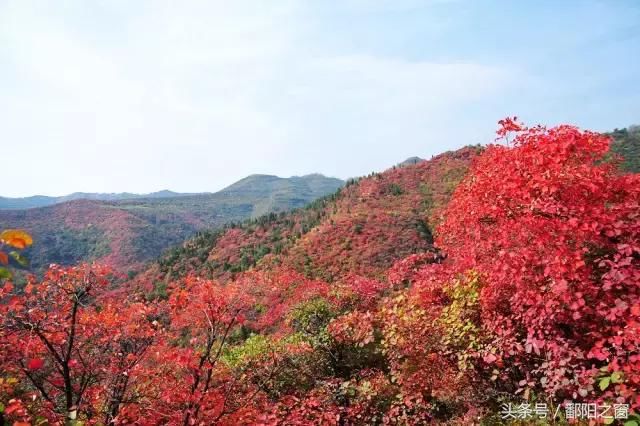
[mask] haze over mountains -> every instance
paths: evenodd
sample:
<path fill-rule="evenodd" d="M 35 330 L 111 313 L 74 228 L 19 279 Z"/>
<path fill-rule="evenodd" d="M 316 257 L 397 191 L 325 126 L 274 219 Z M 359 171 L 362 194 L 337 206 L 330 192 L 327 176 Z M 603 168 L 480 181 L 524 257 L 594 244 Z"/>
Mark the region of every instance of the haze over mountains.
<path fill-rule="evenodd" d="M 271 212 L 278 212 L 300 207 L 319 197 L 333 192 L 343 185 L 343 181 L 315 174 L 298 177 L 283 178 L 267 175 L 251 175 L 216 193 L 180 194 L 164 191 L 147 195 L 125 194 L 88 194 L 82 199 L 73 199 L 69 201 L 55 201 L 65 197 L 50 197 L 47 201 L 55 204 L 37 208 L 4 210 L 0 211 L 0 224 L 2 228 L 15 228 L 28 229 L 37 242 L 28 252 L 33 269 L 37 270 L 51 263 L 70 264 L 88 260 L 98 260 L 114 265 L 125 271 L 160 255 L 166 248 L 179 243 L 202 229 L 219 227 L 226 223 L 239 221 Z M 71 198 L 81 194 L 71 194 Z"/>

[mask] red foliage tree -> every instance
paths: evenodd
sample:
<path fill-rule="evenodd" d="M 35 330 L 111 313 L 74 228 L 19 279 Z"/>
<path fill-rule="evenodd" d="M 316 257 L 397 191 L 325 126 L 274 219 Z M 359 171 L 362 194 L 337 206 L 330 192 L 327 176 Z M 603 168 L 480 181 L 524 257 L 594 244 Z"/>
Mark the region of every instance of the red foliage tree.
<path fill-rule="evenodd" d="M 513 366 L 510 379 L 520 381 L 520 386 L 544 392 L 551 398 L 621 399 L 640 407 L 640 286 L 640 176 L 619 174 L 614 163 L 606 160 L 610 142 L 607 137 L 565 125 L 550 129 L 539 127 L 527 130 L 507 119 L 500 134 L 517 131 L 512 146 L 491 146 L 473 164 L 471 172 L 458 188 L 445 213 L 446 220 L 437 231 L 437 244 L 448 256 L 449 272 L 458 273 L 473 269 L 481 274 L 483 285 L 480 296 L 483 329 L 493 336 L 492 347 L 498 352 L 488 360 L 499 359 Z"/>
<path fill-rule="evenodd" d="M 46 418 L 53 423 L 66 419 L 82 419 L 92 422 L 99 421 L 109 423 L 117 416 L 121 405 L 126 403 L 132 370 L 153 340 L 154 331 L 147 318 L 147 309 L 140 305 L 130 305 L 121 300 L 117 308 L 110 302 L 102 299 L 109 281 L 110 270 L 96 266 L 82 265 L 65 269 L 54 266 L 47 273 L 45 279 L 38 283 L 32 279 L 20 293 L 10 284 L 5 284 L 0 305 L 1 327 L 3 338 L 3 355 L 7 372 L 23 379 L 33 390 L 34 397 L 28 405 L 28 410 Z"/>
<path fill-rule="evenodd" d="M 239 388 L 241 384 L 234 381 L 221 361 L 223 353 L 234 338 L 233 333 L 244 324 L 248 310 L 253 307 L 252 298 L 237 285 L 222 285 L 216 282 L 189 277 L 173 289 L 169 302 L 170 324 L 165 338 L 152 349 L 153 354 L 147 366 L 148 383 L 143 386 L 149 407 L 142 413 L 136 411 L 129 413 L 129 418 L 144 415 L 151 423 L 198 424 L 204 420 L 215 423 L 241 409 L 243 405 L 242 396 L 248 390 Z"/>

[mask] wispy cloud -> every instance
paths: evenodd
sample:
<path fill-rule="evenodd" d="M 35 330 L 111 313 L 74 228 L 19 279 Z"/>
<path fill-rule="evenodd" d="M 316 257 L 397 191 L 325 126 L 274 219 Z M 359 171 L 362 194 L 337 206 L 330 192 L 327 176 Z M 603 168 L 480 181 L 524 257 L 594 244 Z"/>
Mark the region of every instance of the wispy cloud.
<path fill-rule="evenodd" d="M 35 2 L 11 0 L 0 3 L 0 138 L 4 153 L 21 160 L 4 164 L 6 175 L 21 176 L 23 162 L 30 163 L 29 179 L 0 191 L 4 195 L 57 194 L 75 191 L 150 191 L 165 188 L 186 191 L 213 191 L 249 173 L 268 172 L 284 175 L 317 171 L 344 177 L 384 168 L 410 155 L 426 155 L 488 138 L 494 122 L 507 109 L 505 98 L 533 79 L 522 65 L 505 61 L 483 61 L 463 55 L 428 55 L 461 28 L 455 13 L 462 5 L 447 1 L 340 2 L 248 1 Z M 400 34 L 395 43 L 419 39 L 415 35 L 424 30 L 429 35 L 419 47 L 391 48 L 377 41 Z M 393 27 L 384 25 L 393 16 Z"/>

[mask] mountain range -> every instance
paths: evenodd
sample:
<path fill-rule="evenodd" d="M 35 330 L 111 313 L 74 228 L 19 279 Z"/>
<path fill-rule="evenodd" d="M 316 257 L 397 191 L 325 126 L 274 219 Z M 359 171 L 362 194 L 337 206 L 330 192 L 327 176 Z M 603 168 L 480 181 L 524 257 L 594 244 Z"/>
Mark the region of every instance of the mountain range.
<path fill-rule="evenodd" d="M 72 201 L 61 201 L 55 198 L 47 199 L 54 204 L 43 207 L 0 211 L 0 228 L 17 228 L 29 230 L 36 242 L 26 253 L 34 270 L 39 270 L 51 263 L 67 265 L 82 261 L 97 260 L 114 266 L 123 271 L 134 269 L 146 261 L 156 258 L 167 248 L 180 243 L 202 229 L 218 228 L 227 223 L 240 221 L 272 212 L 278 212 L 300 207 L 321 196 L 334 192 L 345 183 L 339 179 L 326 177 L 318 174 L 312 174 L 307 176 L 284 178 L 267 175 L 251 175 L 216 193 L 180 194 L 164 191 L 147 195 L 125 194 L 87 194 L 83 199 L 72 199 L 81 194 L 66 196 Z M 33 201 L 34 197 L 25 199 Z"/>
<path fill-rule="evenodd" d="M 150 266 L 141 276 L 141 281 L 160 283 L 191 273 L 225 281 L 232 279 L 238 274 L 251 269 L 267 270 L 285 265 L 312 278 L 335 281 L 354 273 L 380 279 L 393 261 L 413 253 L 429 250 L 432 246 L 432 231 L 441 220 L 440 213 L 452 195 L 455 188 L 483 148 L 477 145 L 443 153 L 428 160 L 418 157 L 410 157 L 388 170 L 361 178 L 350 180 L 336 192 L 319 199 L 301 209 L 278 215 L 273 214 L 203 232 L 169 251 Z M 607 133 L 612 139 L 611 151 L 621 157 L 620 169 L 624 172 L 635 173 L 640 172 L 640 131 L 637 125 Z"/>
<path fill-rule="evenodd" d="M 11 198 L 7 197 L 0 197 L 0 210 L 37 208 L 76 200 L 90 200 L 115 201 L 136 199 L 173 198 L 183 196 L 195 195 L 196 194 L 179 193 L 168 190 L 163 190 L 146 194 L 138 194 L 125 192 L 123 193 L 93 193 L 77 192 L 62 196 L 48 196 L 38 195 L 26 197 Z"/>

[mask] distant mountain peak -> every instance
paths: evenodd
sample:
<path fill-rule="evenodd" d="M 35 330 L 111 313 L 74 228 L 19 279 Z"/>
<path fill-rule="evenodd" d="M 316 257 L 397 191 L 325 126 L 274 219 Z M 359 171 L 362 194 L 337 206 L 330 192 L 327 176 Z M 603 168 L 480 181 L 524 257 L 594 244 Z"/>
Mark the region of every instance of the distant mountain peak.
<path fill-rule="evenodd" d="M 401 162 L 396 165 L 399 167 L 403 167 L 416 164 L 426 160 L 424 159 L 416 156 L 412 156 Z"/>
<path fill-rule="evenodd" d="M 284 178 L 273 175 L 261 174 L 252 174 L 224 188 L 221 192 L 242 192 L 247 191 L 258 192 L 271 191 L 279 186 L 288 187 L 294 186 L 299 187 L 309 187 L 305 189 L 313 191 L 319 190 L 324 193 L 331 192 L 342 186 L 344 182 L 340 179 L 328 177 L 318 173 L 314 173 L 301 176 L 292 176 L 288 178 Z"/>

